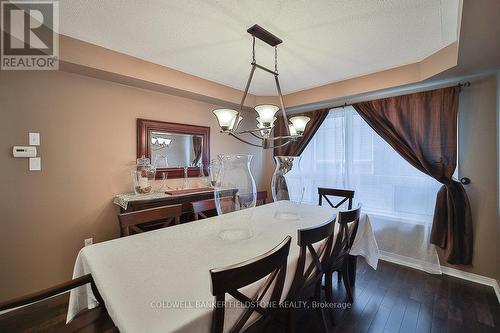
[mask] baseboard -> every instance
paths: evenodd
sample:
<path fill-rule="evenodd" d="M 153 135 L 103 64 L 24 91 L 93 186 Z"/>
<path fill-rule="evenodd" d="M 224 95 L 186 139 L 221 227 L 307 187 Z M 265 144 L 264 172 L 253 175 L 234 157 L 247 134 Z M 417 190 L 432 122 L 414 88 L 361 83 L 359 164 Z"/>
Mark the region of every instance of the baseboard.
<path fill-rule="evenodd" d="M 408 257 L 397 255 L 379 250 L 379 259 L 390 262 L 400 265 L 412 268 L 426 272 L 432 274 L 442 274 L 441 267 L 440 265 L 427 265 L 420 261 Z"/>
<path fill-rule="evenodd" d="M 445 266 L 441 266 L 442 273 L 451 276 L 484 285 L 490 286 L 493 288 L 498 300 L 500 305 L 500 287 L 496 279 L 487 277 L 473 273 L 467 272 L 453 268 Z M 382 260 L 394 263 L 400 265 L 428 272 L 419 265 L 400 259 L 395 258 L 391 256 L 380 255 L 380 259 Z"/>
<path fill-rule="evenodd" d="M 453 268 L 444 266 L 441 266 L 442 272 L 447 275 L 456 277 L 462 279 L 481 284 L 491 286 L 494 290 L 500 304 L 500 287 L 496 279 L 487 277 L 473 273 L 467 272 Z"/>

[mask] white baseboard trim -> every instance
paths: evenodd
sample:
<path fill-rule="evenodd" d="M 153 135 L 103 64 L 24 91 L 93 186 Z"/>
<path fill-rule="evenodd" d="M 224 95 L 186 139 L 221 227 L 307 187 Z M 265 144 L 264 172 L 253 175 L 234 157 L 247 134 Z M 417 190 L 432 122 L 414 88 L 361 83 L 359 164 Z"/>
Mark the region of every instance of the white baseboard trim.
<path fill-rule="evenodd" d="M 500 304 L 500 287 L 496 279 L 487 277 L 473 273 L 467 272 L 453 268 L 444 266 L 441 266 L 442 272 L 447 275 L 456 277 L 462 279 L 481 284 L 491 286 L 494 290 Z"/>
<path fill-rule="evenodd" d="M 477 283 L 484 285 L 490 286 L 493 288 L 498 300 L 500 305 L 500 287 L 496 279 L 487 277 L 473 273 L 467 272 L 453 268 L 445 266 L 441 266 L 442 273 L 451 276 Z M 420 265 L 390 256 L 381 255 L 379 259 L 386 261 L 424 271 L 429 272 L 424 269 Z"/>
<path fill-rule="evenodd" d="M 379 250 L 379 259 L 390 262 L 400 265 L 409 267 L 423 271 L 432 274 L 442 274 L 441 266 L 438 264 L 433 265 L 411 258 L 394 254 Z"/>

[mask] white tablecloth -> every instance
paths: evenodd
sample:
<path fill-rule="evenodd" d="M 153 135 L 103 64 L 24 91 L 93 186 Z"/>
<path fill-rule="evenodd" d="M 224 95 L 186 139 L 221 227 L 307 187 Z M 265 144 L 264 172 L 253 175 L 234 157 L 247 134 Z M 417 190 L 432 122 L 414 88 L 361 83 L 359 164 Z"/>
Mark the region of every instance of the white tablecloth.
<path fill-rule="evenodd" d="M 335 218 L 335 210 L 325 207 L 301 204 L 298 210 L 300 219 L 286 220 L 277 218 L 276 214 L 292 203 L 281 201 L 246 210 L 96 244 L 82 249 L 77 257 L 73 274 L 74 278 L 91 273 L 109 314 L 121 332 L 210 332 L 212 307 L 208 306 L 213 300 L 209 270 L 241 262 L 271 250 L 289 234 L 292 238 L 285 291 L 289 288 L 299 254 L 296 239 L 297 230 L 303 228 L 321 224 Z M 369 264 L 376 268 L 378 257 L 378 250 L 368 217 L 362 214 L 356 239 L 351 253 L 364 256 Z M 71 292 L 67 321 L 71 320 L 79 311 L 96 304 L 89 287 L 80 287 Z M 252 238 L 236 241 L 223 240 L 218 236 L 222 230 L 243 227 L 250 228 L 253 234 Z M 226 311 L 226 316 L 231 316 L 230 311 Z"/>

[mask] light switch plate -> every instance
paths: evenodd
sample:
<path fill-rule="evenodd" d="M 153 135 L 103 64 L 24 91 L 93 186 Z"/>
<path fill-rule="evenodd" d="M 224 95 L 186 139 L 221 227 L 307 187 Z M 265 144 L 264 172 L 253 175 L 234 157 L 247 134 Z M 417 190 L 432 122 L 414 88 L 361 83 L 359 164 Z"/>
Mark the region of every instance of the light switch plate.
<path fill-rule="evenodd" d="M 38 146 L 40 145 L 40 133 L 29 133 L 29 145 Z"/>
<path fill-rule="evenodd" d="M 29 158 L 29 170 L 32 171 L 41 171 L 41 158 L 39 157 L 35 157 L 33 158 Z"/>

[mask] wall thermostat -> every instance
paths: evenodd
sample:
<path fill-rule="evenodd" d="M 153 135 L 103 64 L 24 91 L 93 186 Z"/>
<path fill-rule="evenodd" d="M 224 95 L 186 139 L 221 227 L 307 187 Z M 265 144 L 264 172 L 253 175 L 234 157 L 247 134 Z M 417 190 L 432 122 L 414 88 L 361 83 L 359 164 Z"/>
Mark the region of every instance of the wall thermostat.
<path fill-rule="evenodd" d="M 37 156 L 37 151 L 36 147 L 30 146 L 14 146 L 13 149 L 13 156 L 16 157 L 28 158 Z"/>

